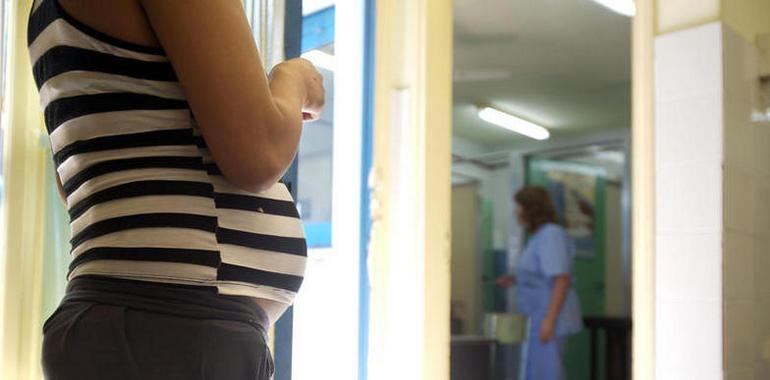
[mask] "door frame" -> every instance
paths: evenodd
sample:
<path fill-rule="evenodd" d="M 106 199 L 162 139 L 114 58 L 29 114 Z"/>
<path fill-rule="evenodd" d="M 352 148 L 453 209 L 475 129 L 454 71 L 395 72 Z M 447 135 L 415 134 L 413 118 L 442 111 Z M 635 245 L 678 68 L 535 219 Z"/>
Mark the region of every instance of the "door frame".
<path fill-rule="evenodd" d="M 632 22 L 632 134 L 631 157 L 632 239 L 632 312 L 633 323 L 632 364 L 632 378 L 640 380 L 655 379 L 655 363 L 655 254 L 655 194 L 654 95 L 653 49 L 655 24 L 655 0 L 636 0 L 637 13 Z"/>

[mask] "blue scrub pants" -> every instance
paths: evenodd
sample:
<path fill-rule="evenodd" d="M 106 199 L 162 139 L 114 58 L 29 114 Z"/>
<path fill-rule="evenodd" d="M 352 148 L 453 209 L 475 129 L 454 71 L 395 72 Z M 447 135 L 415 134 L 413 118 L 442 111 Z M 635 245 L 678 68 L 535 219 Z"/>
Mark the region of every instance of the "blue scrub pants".
<path fill-rule="evenodd" d="M 544 344 L 539 339 L 540 324 L 541 320 L 532 320 L 529 325 L 527 344 L 525 351 L 525 361 L 524 380 L 564 380 L 567 378 L 564 360 L 567 346 L 567 336 L 553 338 L 548 342 Z"/>

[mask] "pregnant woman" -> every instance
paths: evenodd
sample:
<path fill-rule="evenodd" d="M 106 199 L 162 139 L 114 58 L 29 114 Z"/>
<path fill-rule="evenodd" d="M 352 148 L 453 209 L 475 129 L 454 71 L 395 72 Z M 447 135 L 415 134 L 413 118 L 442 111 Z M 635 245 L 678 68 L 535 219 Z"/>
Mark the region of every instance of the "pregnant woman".
<path fill-rule="evenodd" d="M 28 32 L 29 49 L 62 194 L 71 218 L 73 256 L 65 299 L 44 325 L 43 366 L 46 377 L 53 380 L 126 379 L 270 379 L 273 367 L 265 331 L 291 304 L 302 281 L 306 257 L 306 246 L 300 219 L 287 186 L 278 182 L 296 154 L 303 120 L 317 119 L 325 101 L 321 76 L 309 62 L 300 59 L 282 62 L 266 76 L 240 0 L 36 0 L 32 6 Z"/>

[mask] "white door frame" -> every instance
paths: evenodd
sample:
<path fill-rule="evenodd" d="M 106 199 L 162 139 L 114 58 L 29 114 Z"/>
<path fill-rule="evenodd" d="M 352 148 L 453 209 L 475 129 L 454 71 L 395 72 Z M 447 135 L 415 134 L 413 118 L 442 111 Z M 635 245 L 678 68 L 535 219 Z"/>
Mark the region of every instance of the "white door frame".
<path fill-rule="evenodd" d="M 633 339 L 633 378 L 639 380 L 655 379 L 655 184 L 654 111 L 654 91 L 653 52 L 655 9 L 654 0 L 636 0 L 637 14 L 633 19 L 632 40 L 632 147 L 631 151 L 632 175 L 632 297 Z"/>

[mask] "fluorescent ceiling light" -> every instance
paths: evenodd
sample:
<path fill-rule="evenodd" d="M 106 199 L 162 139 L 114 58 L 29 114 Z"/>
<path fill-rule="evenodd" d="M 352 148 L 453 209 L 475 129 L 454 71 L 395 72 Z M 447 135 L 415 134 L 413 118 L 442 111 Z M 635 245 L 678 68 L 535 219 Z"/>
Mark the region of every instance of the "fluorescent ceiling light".
<path fill-rule="evenodd" d="M 305 52 L 301 57 L 308 60 L 318 67 L 331 71 L 335 71 L 335 56 L 327 53 L 316 49 Z"/>
<path fill-rule="evenodd" d="M 633 17 L 636 13 L 636 8 L 634 0 L 592 0 L 595 2 L 615 12 L 628 17 Z"/>
<path fill-rule="evenodd" d="M 481 107 L 478 111 L 478 116 L 483 120 L 501 127 L 526 136 L 538 140 L 545 140 L 550 137 L 550 133 L 546 128 L 515 116 L 490 107 Z"/>

